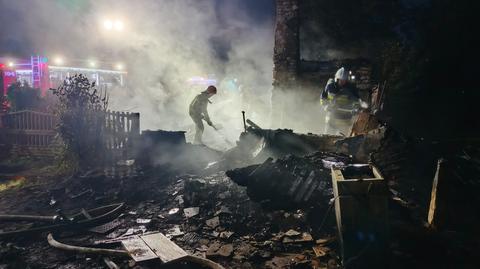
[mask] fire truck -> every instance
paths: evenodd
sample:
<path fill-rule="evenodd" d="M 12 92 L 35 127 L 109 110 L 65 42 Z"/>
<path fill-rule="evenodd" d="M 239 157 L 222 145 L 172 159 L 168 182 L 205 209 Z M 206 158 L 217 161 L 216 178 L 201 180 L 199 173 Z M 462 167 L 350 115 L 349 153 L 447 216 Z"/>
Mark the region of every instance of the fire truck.
<path fill-rule="evenodd" d="M 18 81 L 22 83 L 27 83 L 33 87 L 39 89 L 43 96 L 48 89 L 57 87 L 68 77 L 77 74 L 82 74 L 88 77 L 92 82 L 95 81 L 97 86 L 102 87 L 125 87 L 125 78 L 128 72 L 120 70 L 113 70 L 110 68 L 100 69 L 98 68 L 86 67 L 88 62 L 80 60 L 70 61 L 75 66 L 55 65 L 50 63 L 46 57 L 36 55 L 26 59 L 20 59 L 4 58 L 0 57 L 0 91 L 6 96 L 8 88 L 11 84 Z"/>

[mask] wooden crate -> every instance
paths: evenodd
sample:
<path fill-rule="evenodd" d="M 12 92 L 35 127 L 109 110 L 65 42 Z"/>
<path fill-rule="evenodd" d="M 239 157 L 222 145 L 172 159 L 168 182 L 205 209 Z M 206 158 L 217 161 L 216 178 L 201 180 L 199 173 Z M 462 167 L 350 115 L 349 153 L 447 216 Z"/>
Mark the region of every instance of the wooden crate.
<path fill-rule="evenodd" d="M 340 252 L 344 265 L 348 268 L 382 268 L 386 266 L 388 254 L 388 190 L 385 182 L 378 169 L 373 166 L 366 165 L 362 166 L 349 166 L 345 168 L 332 167 L 332 180 L 335 198 L 335 207 L 337 226 L 339 236 L 340 248 Z"/>

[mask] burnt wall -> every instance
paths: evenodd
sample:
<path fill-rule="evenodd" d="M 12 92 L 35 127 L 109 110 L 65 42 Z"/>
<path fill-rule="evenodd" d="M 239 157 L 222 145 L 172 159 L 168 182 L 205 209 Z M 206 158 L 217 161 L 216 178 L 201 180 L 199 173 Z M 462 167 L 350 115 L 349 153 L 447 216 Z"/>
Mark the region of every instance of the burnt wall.
<path fill-rule="evenodd" d="M 275 33 L 274 62 L 273 79 L 274 77 L 274 86 L 283 87 L 287 87 L 291 85 L 295 82 L 298 71 L 299 61 L 299 9 L 298 0 L 276 0 L 276 22 Z"/>
<path fill-rule="evenodd" d="M 367 89 L 374 84 L 386 82 L 387 88 L 384 109 L 380 115 L 383 122 L 409 136 L 458 144 L 463 141 L 474 141 L 480 134 L 477 109 L 480 92 L 476 78 L 478 46 L 472 31 L 477 16 L 473 1 L 443 0 L 341 0 L 334 1 L 322 0 L 277 0 L 277 21 L 275 49 L 274 88 L 272 102 L 273 115 L 282 115 L 274 119 L 281 125 L 285 122 L 300 122 L 299 118 L 289 119 L 289 115 L 302 115 L 301 121 L 308 124 L 321 120 L 322 112 L 318 104 L 319 95 L 327 79 L 333 76 L 338 67 L 343 66 L 361 75 L 363 88 Z M 288 97 L 286 103 L 279 95 Z"/>
<path fill-rule="evenodd" d="M 336 70 L 342 66 L 353 72 L 358 81 L 358 86 L 366 91 L 365 96 L 371 85 L 371 66 L 366 47 L 372 48 L 358 38 L 357 27 L 349 31 L 337 33 L 343 29 L 359 22 L 346 21 L 345 25 L 341 21 L 337 23 L 337 18 L 348 17 L 349 9 L 345 10 L 342 2 L 334 4 L 329 1 L 307 0 L 277 0 L 274 58 L 272 105 L 272 115 L 273 125 L 277 127 L 285 127 L 316 132 L 322 132 L 323 112 L 319 106 L 320 94 L 329 78 L 333 77 Z M 335 25 L 336 29 L 330 29 L 331 25 Z M 369 27 L 363 26 L 364 31 Z M 302 114 L 301 120 L 297 117 Z M 301 127 L 308 126 L 307 130 Z M 336 12 L 333 16 L 330 12 Z"/>
<path fill-rule="evenodd" d="M 272 102 L 272 126 L 279 127 L 288 122 L 293 122 L 292 111 L 293 107 L 301 105 L 300 100 L 293 99 L 289 94 L 293 92 L 297 86 L 297 82 L 300 58 L 299 49 L 299 0 L 276 0 L 276 15 L 275 38 L 275 43 L 273 59 L 274 60 Z M 293 128 L 296 126 L 288 126 Z"/>
<path fill-rule="evenodd" d="M 370 58 L 374 57 L 381 47 L 382 43 L 381 41 L 391 35 L 391 30 L 398 18 L 398 6 L 395 1 L 375 0 L 339 0 L 335 1 L 317 0 L 302 0 L 299 7 L 300 19 L 299 35 L 300 41 L 300 59 L 308 61 L 322 61 L 359 58 Z"/>

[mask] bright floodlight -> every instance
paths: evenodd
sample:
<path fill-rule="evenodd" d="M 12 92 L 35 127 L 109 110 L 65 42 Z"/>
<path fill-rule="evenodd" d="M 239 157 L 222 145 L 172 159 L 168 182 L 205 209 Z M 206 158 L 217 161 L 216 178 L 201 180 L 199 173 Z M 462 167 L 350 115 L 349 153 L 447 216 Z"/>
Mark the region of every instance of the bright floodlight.
<path fill-rule="evenodd" d="M 122 70 L 124 68 L 123 64 L 119 63 L 117 64 L 116 64 L 115 68 L 118 70 Z"/>
<path fill-rule="evenodd" d="M 89 66 L 93 68 L 96 67 L 96 62 L 92 60 L 90 61 L 89 62 Z"/>
<path fill-rule="evenodd" d="M 112 21 L 110 20 L 105 20 L 103 24 L 104 28 L 107 30 L 112 30 L 114 25 Z"/>
<path fill-rule="evenodd" d="M 120 31 L 122 31 L 124 29 L 124 25 L 122 21 L 118 20 L 116 20 L 113 25 L 115 29 L 115 30 Z"/>
<path fill-rule="evenodd" d="M 13 62 L 9 62 L 8 65 L 9 67 L 13 67 L 14 65 L 14 63 Z"/>
<path fill-rule="evenodd" d="M 58 65 L 62 65 L 64 61 L 63 60 L 61 57 L 56 57 L 54 60 L 54 64 Z"/>

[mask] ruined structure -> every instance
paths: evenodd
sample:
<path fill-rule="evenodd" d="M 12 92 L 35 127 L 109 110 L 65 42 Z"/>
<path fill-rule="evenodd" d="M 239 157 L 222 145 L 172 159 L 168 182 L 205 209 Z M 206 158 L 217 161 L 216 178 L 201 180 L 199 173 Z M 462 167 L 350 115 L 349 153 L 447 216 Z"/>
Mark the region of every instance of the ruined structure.
<path fill-rule="evenodd" d="M 322 7 L 318 5 L 317 1 L 277 0 L 274 57 L 272 108 L 272 115 L 273 125 L 287 127 L 305 131 L 322 131 L 320 127 L 323 113 L 318 105 L 320 94 L 329 77 L 332 77 L 337 68 L 344 66 L 353 72 L 357 80 L 357 87 L 366 90 L 371 87 L 370 72 L 371 74 L 370 62 L 362 57 L 365 53 L 361 48 L 351 49 L 344 51 L 337 49 L 332 37 L 323 32 L 322 28 L 326 26 L 318 19 L 318 12 Z M 298 122 L 298 112 L 302 114 L 302 126 Z M 310 129 L 304 129 L 307 125 Z"/>

